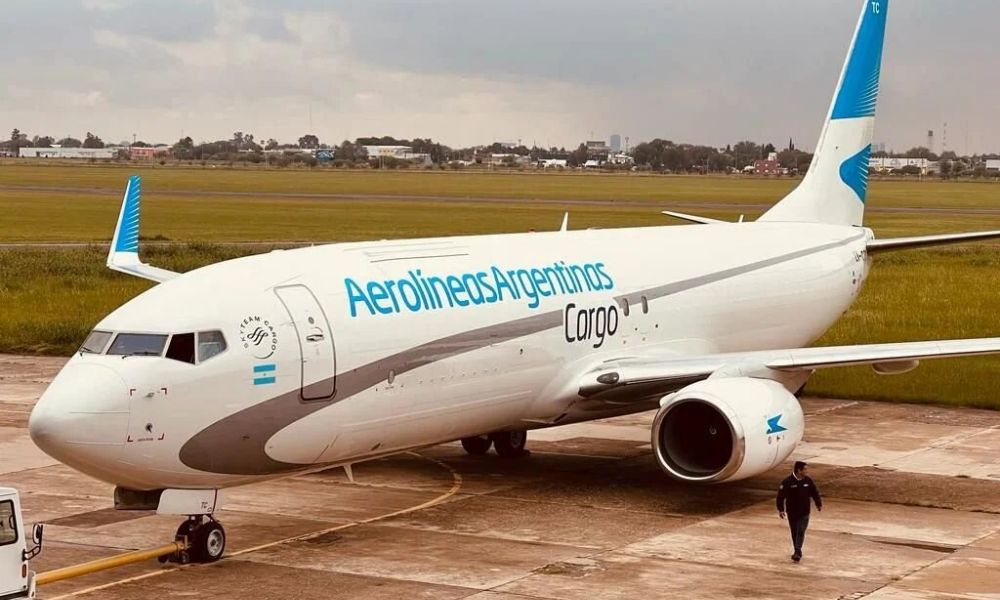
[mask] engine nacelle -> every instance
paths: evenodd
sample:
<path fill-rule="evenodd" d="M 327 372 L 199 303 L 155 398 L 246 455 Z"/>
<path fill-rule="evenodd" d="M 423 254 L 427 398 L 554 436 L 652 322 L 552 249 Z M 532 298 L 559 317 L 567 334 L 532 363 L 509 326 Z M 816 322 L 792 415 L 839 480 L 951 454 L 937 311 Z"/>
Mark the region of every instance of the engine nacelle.
<path fill-rule="evenodd" d="M 705 379 L 663 399 L 652 425 L 652 446 L 657 462 L 666 473 L 679 480 L 704 483 L 714 483 L 748 478 L 767 471 L 788 457 L 802 438 L 804 430 L 804 419 L 801 407 L 794 395 L 776 381 L 743 377 Z"/>

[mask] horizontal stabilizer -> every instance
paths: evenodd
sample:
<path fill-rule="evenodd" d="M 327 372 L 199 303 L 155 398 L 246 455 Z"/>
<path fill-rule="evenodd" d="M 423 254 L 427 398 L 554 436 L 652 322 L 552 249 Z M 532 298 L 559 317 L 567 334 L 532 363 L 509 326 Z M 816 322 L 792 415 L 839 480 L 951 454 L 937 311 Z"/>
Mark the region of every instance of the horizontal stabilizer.
<path fill-rule="evenodd" d="M 668 216 L 691 222 L 702 224 L 712 224 L 727 223 L 725 221 L 683 213 L 663 210 L 661 213 Z"/>
<path fill-rule="evenodd" d="M 139 176 L 131 176 L 128 180 L 114 236 L 112 240 L 106 264 L 110 269 L 157 282 L 163 282 L 176 277 L 177 273 L 145 264 L 139 258 L 139 241 L 141 185 Z"/>
<path fill-rule="evenodd" d="M 1000 231 L 985 231 L 981 232 L 964 233 L 881 239 L 868 241 L 868 251 L 872 253 L 878 252 L 962 243 L 1000 238 Z"/>

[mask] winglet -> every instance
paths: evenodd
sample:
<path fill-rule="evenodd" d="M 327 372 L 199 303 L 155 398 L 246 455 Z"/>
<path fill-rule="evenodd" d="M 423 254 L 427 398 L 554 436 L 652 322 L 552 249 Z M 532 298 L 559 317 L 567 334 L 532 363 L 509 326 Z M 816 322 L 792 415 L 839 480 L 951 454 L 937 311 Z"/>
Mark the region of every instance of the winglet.
<path fill-rule="evenodd" d="M 564 232 L 568 231 L 568 225 L 569 213 L 565 211 L 564 215 L 559 231 Z"/>
<path fill-rule="evenodd" d="M 139 175 L 129 176 L 114 236 L 112 240 L 106 264 L 110 269 L 158 282 L 163 282 L 175 277 L 179 274 L 142 263 L 138 256 L 139 244 L 141 183 Z"/>

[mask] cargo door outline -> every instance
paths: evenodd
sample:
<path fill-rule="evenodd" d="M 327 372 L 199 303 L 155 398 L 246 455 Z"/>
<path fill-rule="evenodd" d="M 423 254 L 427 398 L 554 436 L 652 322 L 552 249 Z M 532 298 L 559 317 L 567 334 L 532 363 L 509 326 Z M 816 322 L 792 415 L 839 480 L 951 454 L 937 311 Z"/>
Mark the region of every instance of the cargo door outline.
<path fill-rule="evenodd" d="M 312 291 L 306 285 L 293 285 L 276 288 L 275 292 L 288 313 L 296 333 L 300 351 L 300 397 L 305 401 L 329 399 L 336 393 L 336 358 L 334 341 L 330 325 L 325 312 Z"/>

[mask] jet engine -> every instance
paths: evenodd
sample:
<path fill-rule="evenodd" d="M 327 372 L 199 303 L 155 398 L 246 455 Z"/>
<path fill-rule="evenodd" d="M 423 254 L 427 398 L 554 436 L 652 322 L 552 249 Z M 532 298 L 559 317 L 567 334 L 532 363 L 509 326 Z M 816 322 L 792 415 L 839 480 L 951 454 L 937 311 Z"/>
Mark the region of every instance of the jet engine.
<path fill-rule="evenodd" d="M 679 480 L 702 483 L 714 483 L 744 479 L 767 471 L 788 457 L 802 438 L 804 430 L 803 412 L 795 396 L 777 381 L 744 377 L 706 379 L 663 398 L 652 425 L 652 446 L 657 462 L 666 473 Z"/>

